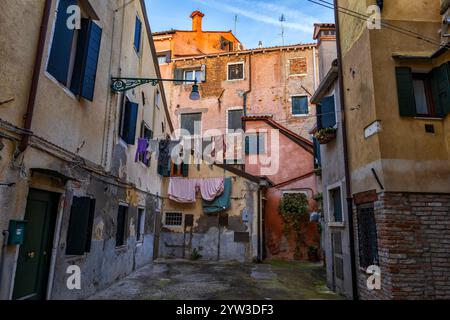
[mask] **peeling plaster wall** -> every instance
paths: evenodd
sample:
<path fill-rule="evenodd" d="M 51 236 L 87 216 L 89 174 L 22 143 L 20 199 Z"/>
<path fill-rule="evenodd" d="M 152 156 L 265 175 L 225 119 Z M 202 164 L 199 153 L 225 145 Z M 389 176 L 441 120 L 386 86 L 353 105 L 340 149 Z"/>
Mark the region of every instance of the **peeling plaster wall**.
<path fill-rule="evenodd" d="M 53 1 L 39 80 L 32 130 L 34 134 L 26 151 L 15 159 L 14 155 L 20 139 L 18 128 L 22 127 L 32 71 L 44 1 L 1 1 L 0 6 L 0 23 L 5 34 L 1 39 L 2 49 L 1 81 L 0 102 L 13 97 L 11 102 L 0 106 L 0 119 L 10 121 L 16 128 L 0 123 L 0 182 L 16 183 L 10 187 L 0 187 L 0 230 L 6 230 L 10 219 L 23 220 L 25 213 L 29 189 L 33 188 L 60 194 L 60 204 L 56 227 L 50 275 L 49 299 L 81 299 L 108 285 L 153 260 L 155 210 L 158 203 L 157 195 L 161 193 L 161 179 L 156 172 L 156 160 L 154 156 L 150 168 L 134 161 L 136 146 L 125 146 L 118 137 L 120 111 L 119 96 L 110 92 L 110 76 L 156 77 L 156 71 L 145 28 L 143 27 L 141 57 L 133 49 L 134 28 L 137 14 L 143 22 L 143 13 L 139 1 L 112 0 L 90 2 L 101 20 L 97 22 L 103 31 L 94 98 L 93 102 L 76 98 L 45 72 L 55 19 L 57 1 Z M 67 232 L 73 196 L 88 196 L 96 199 L 96 205 L 91 252 L 75 257 L 65 255 Z M 141 121 L 145 121 L 158 137 L 164 135 L 168 128 L 162 101 L 158 103 L 155 98 L 158 88 L 147 85 L 129 92 L 130 100 L 140 102 L 136 136 L 139 137 Z M 4 262 L 3 275 L 0 280 L 0 299 L 8 299 L 12 296 L 19 246 L 8 246 L 5 255 L 0 257 Z M 117 217 L 119 203 L 126 203 L 129 207 L 126 224 L 126 246 L 116 249 L 115 244 Z M 74 263 L 81 267 L 82 291 L 68 290 L 66 286 L 67 276 L 66 267 Z M 136 244 L 137 208 L 146 209 L 144 241 Z M 51 170 L 54 175 L 39 174 L 31 169 Z M 68 183 L 57 175 L 62 175 L 71 179 Z M 127 3 L 123 10 L 113 11 Z M 17 37 L 17 30 L 21 30 L 21 36 Z M 146 95 L 143 102 L 142 91 Z"/>
<path fill-rule="evenodd" d="M 228 215 L 228 226 L 220 228 L 220 249 L 218 248 L 219 240 L 218 219 L 217 214 L 207 215 L 203 213 L 201 195 L 197 193 L 197 201 L 193 204 L 180 204 L 167 198 L 168 181 L 165 181 L 164 191 L 163 216 L 159 247 L 159 257 L 172 258 L 183 258 L 183 239 L 185 239 L 184 256 L 189 259 L 194 249 L 200 250 L 203 259 L 214 260 L 218 258 L 218 250 L 220 250 L 220 260 L 251 261 L 257 257 L 257 242 L 258 188 L 257 184 L 217 167 L 210 167 L 202 164 L 199 172 L 195 165 L 190 165 L 189 178 L 203 178 L 232 177 L 232 185 L 231 208 L 223 213 Z M 164 216 L 165 212 L 177 212 L 194 215 L 194 224 L 192 231 L 188 228 L 184 237 L 184 227 L 164 226 Z M 249 243 L 235 242 L 234 232 L 249 232 Z M 242 216 L 245 210 L 248 214 L 248 222 L 244 222 Z"/>

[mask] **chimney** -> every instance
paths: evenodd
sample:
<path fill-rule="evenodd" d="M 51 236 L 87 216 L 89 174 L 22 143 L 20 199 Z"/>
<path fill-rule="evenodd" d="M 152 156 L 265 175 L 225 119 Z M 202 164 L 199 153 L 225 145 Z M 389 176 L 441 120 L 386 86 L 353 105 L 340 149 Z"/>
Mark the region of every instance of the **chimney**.
<path fill-rule="evenodd" d="M 205 15 L 201 12 L 197 10 L 193 12 L 190 17 L 191 17 L 192 21 L 192 31 L 202 32 L 202 20 L 204 16 Z"/>

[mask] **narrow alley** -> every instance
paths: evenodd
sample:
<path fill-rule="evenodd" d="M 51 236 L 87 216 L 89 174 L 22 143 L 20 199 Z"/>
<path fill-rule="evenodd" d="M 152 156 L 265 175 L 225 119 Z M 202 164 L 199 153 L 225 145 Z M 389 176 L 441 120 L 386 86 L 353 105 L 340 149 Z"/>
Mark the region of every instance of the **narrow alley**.
<path fill-rule="evenodd" d="M 182 299 L 197 300 L 235 300 L 238 296 L 240 300 L 320 300 L 324 299 L 331 300 L 344 299 L 339 295 L 332 292 L 326 287 L 324 271 L 321 264 L 302 262 L 291 262 L 279 260 L 269 260 L 262 264 L 250 264 L 234 263 L 176 260 L 160 260 L 139 270 L 108 288 L 90 297 L 91 300 L 178 300 Z"/>

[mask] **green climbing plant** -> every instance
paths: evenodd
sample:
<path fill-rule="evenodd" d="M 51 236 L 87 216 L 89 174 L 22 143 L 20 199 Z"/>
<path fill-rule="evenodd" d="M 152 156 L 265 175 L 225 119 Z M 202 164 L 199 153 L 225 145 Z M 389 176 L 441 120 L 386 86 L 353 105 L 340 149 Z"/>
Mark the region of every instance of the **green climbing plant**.
<path fill-rule="evenodd" d="M 302 246 L 305 246 L 305 240 L 304 230 L 307 225 L 309 221 L 308 209 L 309 207 L 307 198 L 305 194 L 301 193 L 285 193 L 280 202 L 279 208 L 279 212 L 282 217 L 284 224 L 284 232 L 287 238 L 290 234 L 294 234 L 296 241 L 295 255 L 300 257 Z"/>

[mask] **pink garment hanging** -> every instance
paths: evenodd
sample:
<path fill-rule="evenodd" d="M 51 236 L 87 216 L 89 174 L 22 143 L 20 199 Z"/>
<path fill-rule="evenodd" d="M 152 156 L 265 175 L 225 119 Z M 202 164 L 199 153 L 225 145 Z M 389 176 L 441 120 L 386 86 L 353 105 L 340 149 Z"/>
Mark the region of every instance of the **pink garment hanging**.
<path fill-rule="evenodd" d="M 196 179 L 174 178 L 170 178 L 168 191 L 169 199 L 181 203 L 196 203 L 196 193 L 198 184 L 198 180 Z"/>
<path fill-rule="evenodd" d="M 204 179 L 199 181 L 200 189 L 203 200 L 208 201 L 212 201 L 219 196 L 224 192 L 224 179 L 222 178 L 214 178 L 212 179 Z"/>

